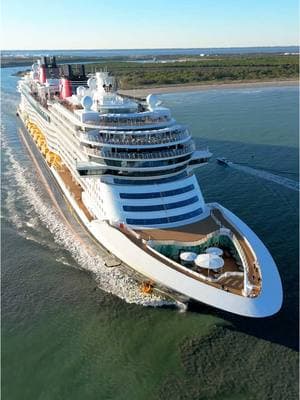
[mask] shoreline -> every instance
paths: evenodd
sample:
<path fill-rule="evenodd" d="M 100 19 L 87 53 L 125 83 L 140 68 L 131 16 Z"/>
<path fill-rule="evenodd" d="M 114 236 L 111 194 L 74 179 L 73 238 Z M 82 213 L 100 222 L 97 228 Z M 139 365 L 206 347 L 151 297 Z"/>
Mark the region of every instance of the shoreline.
<path fill-rule="evenodd" d="M 172 85 L 157 87 L 148 87 L 133 89 L 124 89 L 117 91 L 121 94 L 127 95 L 135 97 L 145 97 L 149 94 L 165 94 L 189 92 L 193 92 L 205 90 L 218 89 L 240 89 L 245 88 L 266 87 L 266 86 L 270 87 L 275 86 L 275 87 L 288 86 L 295 86 L 299 85 L 299 81 L 294 79 L 292 80 L 284 80 L 262 81 L 253 81 L 220 83 L 209 83 L 186 85 Z"/>

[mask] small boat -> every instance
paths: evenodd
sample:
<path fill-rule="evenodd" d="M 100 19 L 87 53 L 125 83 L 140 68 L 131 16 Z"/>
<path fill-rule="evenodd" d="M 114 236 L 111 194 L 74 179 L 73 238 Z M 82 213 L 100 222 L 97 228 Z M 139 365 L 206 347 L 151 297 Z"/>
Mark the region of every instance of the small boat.
<path fill-rule="evenodd" d="M 227 159 L 224 157 L 219 157 L 221 158 L 217 158 L 217 162 L 222 165 L 226 165 L 226 166 L 230 165 L 231 162 Z"/>

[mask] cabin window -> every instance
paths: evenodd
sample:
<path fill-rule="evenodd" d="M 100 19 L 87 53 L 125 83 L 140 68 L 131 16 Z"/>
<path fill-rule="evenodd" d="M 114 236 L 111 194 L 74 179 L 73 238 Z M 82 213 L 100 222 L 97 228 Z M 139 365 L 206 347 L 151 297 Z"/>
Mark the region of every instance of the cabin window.
<path fill-rule="evenodd" d="M 132 225 L 138 225 L 142 226 L 149 225 L 155 225 L 171 223 L 181 221 L 192 218 L 199 215 L 203 212 L 202 208 L 199 208 L 195 210 L 188 213 L 183 214 L 175 216 L 165 217 L 161 218 L 145 219 L 140 219 L 128 218 L 126 219 L 126 223 Z"/>
<path fill-rule="evenodd" d="M 195 189 L 193 184 L 177 189 L 159 192 L 145 193 L 120 193 L 120 198 L 125 199 L 141 199 L 158 198 L 163 197 L 174 196 L 180 194 L 186 193 Z"/>

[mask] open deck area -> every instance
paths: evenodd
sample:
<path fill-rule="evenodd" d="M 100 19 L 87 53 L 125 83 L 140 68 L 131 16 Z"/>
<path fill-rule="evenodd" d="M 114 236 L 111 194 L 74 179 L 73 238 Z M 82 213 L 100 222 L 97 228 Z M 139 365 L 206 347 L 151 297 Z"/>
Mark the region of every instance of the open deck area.
<path fill-rule="evenodd" d="M 189 242 L 195 242 L 203 239 L 209 234 L 213 232 L 218 230 L 220 227 L 216 222 L 211 215 L 204 219 L 191 224 L 186 225 L 174 228 L 158 229 L 152 229 L 136 230 L 136 233 L 140 235 L 143 239 L 147 240 L 166 241 Z"/>
<path fill-rule="evenodd" d="M 224 215 L 220 209 L 214 207 L 209 216 L 197 222 L 174 228 L 158 229 L 137 229 L 133 231 L 129 230 L 125 227 L 121 229 L 125 234 L 145 251 L 168 266 L 194 278 L 202 282 L 232 293 L 240 295 L 244 295 L 244 274 L 247 273 L 247 278 L 252 287 L 251 291 L 248 295 L 257 296 L 261 289 L 261 278 L 258 266 L 254 255 L 248 244 L 236 228 Z M 243 253 L 243 261 L 238 255 L 237 251 L 233 251 L 228 247 L 220 245 L 223 252 L 224 265 L 220 271 L 196 267 L 191 264 L 184 269 L 179 258 L 179 253 L 189 246 L 195 246 L 200 243 L 204 243 L 212 237 L 220 235 L 220 228 L 225 228 L 228 233 L 231 240 L 235 239 L 236 245 L 232 244 L 235 250 L 237 245 Z M 155 249 L 156 242 L 158 245 L 175 246 L 178 254 L 172 257 L 169 257 Z"/>
<path fill-rule="evenodd" d="M 224 227 L 229 229 L 233 232 L 237 239 L 244 253 L 248 266 L 248 278 L 250 282 L 253 286 L 253 293 L 257 295 L 259 294 L 261 287 L 261 278 L 258 265 L 257 266 L 256 260 L 252 251 L 242 235 L 239 232 L 224 216 L 222 212 L 218 209 L 214 209 L 213 212 L 214 215 L 220 222 Z"/>
<path fill-rule="evenodd" d="M 72 194 L 78 205 L 85 215 L 89 221 L 93 220 L 94 219 L 83 203 L 81 197 L 83 189 L 81 187 L 74 179 L 71 174 L 68 168 L 64 165 L 55 168 L 57 172 L 63 181 L 65 185 L 71 194 Z"/>
<path fill-rule="evenodd" d="M 168 238 L 170 241 L 170 237 L 167 232 L 170 232 L 174 234 L 173 238 L 180 239 L 184 233 L 184 227 L 180 227 L 180 231 L 174 230 L 151 230 L 151 232 L 155 231 L 153 236 L 149 239 L 149 235 L 145 235 L 145 231 L 148 232 L 149 230 L 143 231 L 139 230 L 135 232 L 144 232 L 141 234 L 133 235 L 133 232 L 125 227 L 119 228 L 128 238 L 150 255 L 163 263 L 167 266 L 190 277 L 203 283 L 208 284 L 222 290 L 230 292 L 239 295 L 243 295 L 243 277 L 241 264 L 239 266 L 230 252 L 225 250 L 223 255 L 224 263 L 222 270 L 218 273 L 214 271 L 202 268 L 198 271 L 192 267 L 182 269 L 179 260 L 175 261 L 162 255 L 148 246 L 147 241 L 155 238 L 157 240 L 164 240 L 161 238 Z M 187 236 L 188 242 L 193 238 L 197 241 L 201 238 L 206 238 L 203 230 L 201 235 L 192 232 Z M 226 276 L 228 272 L 239 272 L 239 276 Z M 215 229 L 219 225 L 214 225 L 210 219 L 211 226 Z M 192 225 L 192 229 L 196 229 L 197 223 Z M 161 234 L 166 231 L 166 236 Z M 181 232 L 179 237 L 176 232 Z M 206 229 L 205 232 L 209 233 L 209 230 Z M 160 235 L 155 235 L 158 231 Z M 205 224 L 206 228 L 210 226 Z"/>

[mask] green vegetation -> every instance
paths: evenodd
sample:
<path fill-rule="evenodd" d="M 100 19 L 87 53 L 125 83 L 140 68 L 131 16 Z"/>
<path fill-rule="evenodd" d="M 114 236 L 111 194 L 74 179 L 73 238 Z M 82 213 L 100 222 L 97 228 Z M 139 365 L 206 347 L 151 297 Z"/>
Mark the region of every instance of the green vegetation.
<path fill-rule="evenodd" d="M 154 62 L 149 56 L 147 62 L 137 62 L 138 60 L 132 57 L 99 58 L 59 57 L 57 59 L 58 63 L 67 62 L 71 62 L 86 63 L 86 70 L 88 73 L 103 69 L 104 67 L 118 78 L 120 89 L 130 89 L 153 86 L 180 85 L 191 84 L 233 82 L 254 81 L 282 80 L 287 79 L 297 79 L 299 72 L 299 60 L 298 55 L 257 54 L 255 55 L 235 55 L 196 57 L 188 57 L 178 56 L 171 59 L 167 56 L 160 56 Z M 24 66 L 32 64 L 34 60 L 30 58 L 24 59 L 17 58 L 13 59 L 6 58 L 2 60 L 2 67 L 11 66 Z"/>
<path fill-rule="evenodd" d="M 71 56 L 56 56 L 57 63 L 73 63 L 100 62 L 112 60 L 113 61 L 122 61 L 127 59 L 127 57 L 115 57 L 111 58 L 93 57 Z M 26 56 L 22 57 L 12 56 L 6 57 L 1 57 L 1 67 L 5 68 L 10 67 L 18 67 L 31 66 L 37 60 L 38 56 L 32 57 L 34 56 Z"/>
<path fill-rule="evenodd" d="M 264 80 L 297 79 L 299 71 L 299 63 L 298 56 L 288 55 L 259 55 L 255 56 L 232 56 L 196 58 L 185 61 L 140 63 L 134 62 L 108 62 L 104 64 L 110 72 L 118 77 L 121 89 L 127 89 L 151 86 L 161 86 L 173 84 L 196 84 L 218 82 L 229 82 L 250 80 Z M 102 67 L 103 69 L 103 64 L 86 64 L 86 71 L 92 72 Z"/>

